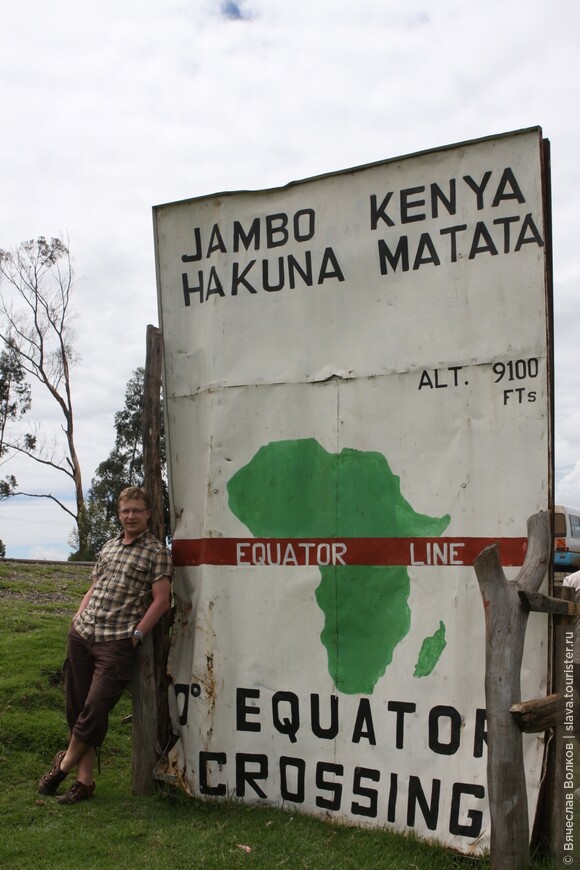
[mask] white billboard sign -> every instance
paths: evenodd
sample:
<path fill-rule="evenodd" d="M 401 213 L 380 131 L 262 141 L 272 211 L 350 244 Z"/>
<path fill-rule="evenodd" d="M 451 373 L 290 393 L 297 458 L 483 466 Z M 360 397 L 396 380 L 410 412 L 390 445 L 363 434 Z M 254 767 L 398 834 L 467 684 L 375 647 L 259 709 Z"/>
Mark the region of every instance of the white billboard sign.
<path fill-rule="evenodd" d="M 218 194 L 154 208 L 160 313 L 165 355 L 164 387 L 174 534 L 176 616 L 170 663 L 172 720 L 178 740 L 172 752 L 172 770 L 191 794 L 277 804 L 356 823 L 410 830 L 468 852 L 489 846 L 484 681 L 484 614 L 472 561 L 488 542 L 499 541 L 506 574 L 513 577 L 524 559 L 527 517 L 550 504 L 551 402 L 544 151 L 541 131 L 536 128 L 386 161 L 265 191 Z M 546 692 L 547 620 L 530 616 L 522 679 L 525 699 Z M 526 771 L 532 812 L 539 788 L 542 740 L 526 737 Z"/>

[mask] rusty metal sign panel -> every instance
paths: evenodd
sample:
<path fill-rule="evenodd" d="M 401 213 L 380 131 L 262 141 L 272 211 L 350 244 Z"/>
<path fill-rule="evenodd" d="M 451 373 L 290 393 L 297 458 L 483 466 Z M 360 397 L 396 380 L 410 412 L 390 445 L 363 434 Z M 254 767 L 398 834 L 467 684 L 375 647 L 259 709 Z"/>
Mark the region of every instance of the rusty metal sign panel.
<path fill-rule="evenodd" d="M 467 852 L 489 846 L 484 681 L 484 613 L 472 561 L 488 542 L 498 541 L 507 576 L 515 576 L 525 556 L 527 517 L 550 504 L 551 402 L 544 149 L 541 129 L 534 128 L 318 177 L 273 190 L 219 194 L 154 208 L 160 313 L 165 355 L 165 398 L 174 537 L 176 616 L 170 661 L 172 722 L 178 740 L 171 754 L 171 771 L 191 794 L 283 805 L 353 823 L 409 830 Z M 546 620 L 530 617 L 522 678 L 525 699 L 545 695 L 547 664 Z M 537 803 L 543 745 L 539 737 L 527 737 L 525 758 L 531 812 Z"/>

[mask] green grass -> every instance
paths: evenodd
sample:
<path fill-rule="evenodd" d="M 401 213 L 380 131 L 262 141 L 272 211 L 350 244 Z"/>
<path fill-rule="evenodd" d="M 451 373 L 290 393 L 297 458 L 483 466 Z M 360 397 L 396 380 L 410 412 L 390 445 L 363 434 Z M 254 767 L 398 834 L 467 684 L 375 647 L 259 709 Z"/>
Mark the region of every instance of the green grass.
<path fill-rule="evenodd" d="M 355 870 L 450 870 L 484 870 L 490 866 L 488 860 L 458 856 L 445 849 L 385 830 L 356 828 L 274 808 L 252 807 L 240 802 L 216 803 L 192 799 L 170 786 L 161 784 L 151 796 L 134 796 L 131 791 L 131 726 L 120 721 L 132 710 L 128 692 L 113 711 L 94 800 L 63 808 L 52 798 L 43 798 L 35 791 L 39 777 L 47 769 L 55 752 L 64 747 L 67 735 L 61 674 L 69 622 L 88 586 L 88 568 L 76 565 L 27 565 L 0 561 L 0 833 L 0 866 L 11 868 L 55 868 L 93 870 L 108 868 L 228 870 L 232 868 L 303 870 Z M 553 864 L 537 860 L 531 866 L 547 868 Z"/>

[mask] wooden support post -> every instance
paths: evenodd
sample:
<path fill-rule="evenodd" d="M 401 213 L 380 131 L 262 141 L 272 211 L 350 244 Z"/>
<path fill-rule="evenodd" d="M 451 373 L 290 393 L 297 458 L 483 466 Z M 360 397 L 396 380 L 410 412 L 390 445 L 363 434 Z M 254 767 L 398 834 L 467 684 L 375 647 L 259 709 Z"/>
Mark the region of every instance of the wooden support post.
<path fill-rule="evenodd" d="M 160 753 L 169 741 L 170 723 L 167 694 L 168 687 L 167 666 L 171 617 L 168 612 L 158 623 L 136 654 L 133 673 L 133 791 L 138 794 L 145 794 L 152 790 L 154 783 L 154 769 Z M 151 510 L 150 531 L 163 542 L 165 538 L 160 451 L 162 347 L 161 332 L 150 324 L 147 328 L 147 347 L 144 386 L 143 449 L 144 475 L 144 486 L 150 498 Z"/>
<path fill-rule="evenodd" d="M 161 331 L 153 325 L 147 325 L 147 360 L 144 383 L 145 402 L 144 415 L 144 472 L 147 490 L 153 494 L 152 533 L 164 543 L 166 534 L 163 511 L 163 486 L 161 468 L 160 441 L 161 433 L 161 401 L 163 352 Z M 171 726 L 168 701 L 169 681 L 167 667 L 172 619 L 172 612 L 168 611 L 160 620 L 153 630 L 154 664 L 154 675 L 156 690 L 157 712 L 157 732 L 158 746 L 161 753 L 167 747 L 171 737 Z"/>
<path fill-rule="evenodd" d="M 164 542 L 165 534 L 163 515 L 163 492 L 160 450 L 161 422 L 162 343 L 160 329 L 148 324 L 146 342 L 146 361 L 144 381 L 143 446 L 144 483 L 151 503 L 150 531 L 160 540 Z"/>
<path fill-rule="evenodd" d="M 135 794 L 143 795 L 151 792 L 154 786 L 153 771 L 157 762 L 157 740 L 156 691 L 154 675 L 154 647 L 152 633 L 144 638 L 143 644 L 137 649 L 134 657 L 132 681 L 132 726 L 133 730 L 132 759 L 132 789 Z"/>
<path fill-rule="evenodd" d="M 503 572 L 499 558 L 499 546 L 495 544 L 483 550 L 474 563 L 484 606 L 486 634 L 486 665 L 485 688 L 488 728 L 488 792 L 491 821 L 491 859 L 493 870 L 522 870 L 529 865 L 529 821 L 523 755 L 522 734 L 509 708 L 521 701 L 520 674 L 528 612 L 521 604 L 518 591 L 537 592 L 548 569 L 551 549 L 550 519 L 548 512 L 539 512 L 528 519 L 528 545 L 525 562 L 515 580 L 509 582 Z"/>

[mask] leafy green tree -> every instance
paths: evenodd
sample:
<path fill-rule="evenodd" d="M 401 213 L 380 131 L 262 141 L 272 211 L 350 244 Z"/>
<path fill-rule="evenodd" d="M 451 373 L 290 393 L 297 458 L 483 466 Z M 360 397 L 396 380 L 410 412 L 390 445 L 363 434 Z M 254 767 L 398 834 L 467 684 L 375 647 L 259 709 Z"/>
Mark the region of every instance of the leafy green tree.
<path fill-rule="evenodd" d="M 109 519 L 106 514 L 101 503 L 91 498 L 90 491 L 79 519 L 78 530 L 74 529 L 70 536 L 69 543 L 74 551 L 69 557 L 69 561 L 94 561 L 105 542 L 116 535 L 119 531 L 119 524 L 113 519 Z M 80 534 L 84 543 L 82 548 L 79 544 Z"/>
<path fill-rule="evenodd" d="M 108 457 L 98 465 L 87 496 L 81 522 L 86 547 L 80 548 L 78 544 L 79 539 L 75 529 L 69 542 L 76 551 L 71 555 L 70 560 L 93 560 L 105 542 L 118 532 L 117 509 L 117 499 L 121 490 L 129 485 L 142 486 L 144 481 L 143 452 L 144 379 L 146 370 L 140 366 L 133 373 L 126 387 L 124 408 L 114 415 L 114 424 L 116 435 L 114 447 Z M 164 478 L 164 513 L 166 532 L 169 536 L 169 501 L 166 480 L 166 462 L 163 420 L 162 415 L 160 447 L 162 471 Z"/>
<path fill-rule="evenodd" d="M 10 458 L 10 448 L 6 442 L 9 424 L 17 422 L 31 407 L 31 394 L 30 387 L 25 378 L 25 373 L 18 354 L 10 341 L 6 341 L 4 350 L 0 351 L 0 466 Z M 0 500 L 7 498 L 16 493 L 17 481 L 13 473 L 0 478 Z M 4 543 L 0 538 L 0 558 L 4 558 L 6 552 Z M 23 443 L 29 436 L 25 436 L 19 443 Z M 17 444 L 20 439 L 16 438 Z"/>
<path fill-rule="evenodd" d="M 0 465 L 7 461 L 11 452 L 10 447 L 7 441 L 9 424 L 17 422 L 31 407 L 31 388 L 25 379 L 25 373 L 19 356 L 12 342 L 8 340 L 5 344 L 5 349 L 0 352 Z M 17 484 L 16 478 L 12 475 L 6 475 L 0 482 L 0 499 L 6 498 L 14 494 Z M 16 437 L 15 442 L 20 443 Z"/>

